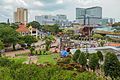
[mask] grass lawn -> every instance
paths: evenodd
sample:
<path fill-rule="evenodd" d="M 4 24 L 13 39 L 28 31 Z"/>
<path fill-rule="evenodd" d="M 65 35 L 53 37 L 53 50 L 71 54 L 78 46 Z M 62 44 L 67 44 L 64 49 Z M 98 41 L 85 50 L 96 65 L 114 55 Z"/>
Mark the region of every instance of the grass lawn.
<path fill-rule="evenodd" d="M 28 56 L 19 56 L 21 57 L 10 58 L 10 59 L 15 61 L 17 63 L 24 63 L 22 62 L 27 61 Z"/>
<path fill-rule="evenodd" d="M 52 54 L 50 55 L 42 55 L 38 56 L 38 63 L 41 63 L 42 64 L 46 62 L 50 63 L 54 65 L 57 63 L 55 59 L 55 58 L 59 58 L 60 57 L 59 54 Z"/>

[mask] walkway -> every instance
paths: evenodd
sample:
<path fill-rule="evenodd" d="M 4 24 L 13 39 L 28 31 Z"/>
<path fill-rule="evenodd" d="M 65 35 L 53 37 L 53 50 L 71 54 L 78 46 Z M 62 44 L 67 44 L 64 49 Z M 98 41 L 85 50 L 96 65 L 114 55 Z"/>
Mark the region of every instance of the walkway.
<path fill-rule="evenodd" d="M 29 53 L 31 51 L 28 49 L 24 49 L 26 50 L 22 50 L 16 51 L 8 52 L 2 53 L 6 56 L 15 57 L 16 54 L 22 54 Z M 37 48 L 34 50 L 39 50 L 41 48 Z"/>
<path fill-rule="evenodd" d="M 28 57 L 28 60 L 22 63 L 25 64 L 23 63 L 28 64 L 33 64 L 31 63 L 37 64 L 38 60 L 38 57 L 36 56 L 32 56 Z"/>

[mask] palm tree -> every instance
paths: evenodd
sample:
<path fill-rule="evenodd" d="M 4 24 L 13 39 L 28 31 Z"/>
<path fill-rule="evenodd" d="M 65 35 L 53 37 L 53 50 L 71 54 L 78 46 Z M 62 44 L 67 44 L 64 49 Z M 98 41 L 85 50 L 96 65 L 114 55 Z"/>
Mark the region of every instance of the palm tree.
<path fill-rule="evenodd" d="M 47 52 L 50 48 L 51 44 L 55 39 L 53 35 L 48 35 L 50 36 L 47 36 L 42 40 L 45 41 L 46 49 Z"/>

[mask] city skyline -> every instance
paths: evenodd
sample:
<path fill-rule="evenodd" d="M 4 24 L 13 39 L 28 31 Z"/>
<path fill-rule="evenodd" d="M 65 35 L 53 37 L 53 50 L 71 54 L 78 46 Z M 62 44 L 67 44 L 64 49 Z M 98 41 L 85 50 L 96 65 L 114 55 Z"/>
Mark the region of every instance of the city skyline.
<path fill-rule="evenodd" d="M 27 8 L 29 13 L 29 21 L 31 21 L 35 19 L 35 16 L 44 15 L 51 15 L 62 14 L 67 15 L 69 20 L 75 20 L 76 13 L 75 9 L 78 8 L 86 8 L 95 6 L 99 6 L 103 8 L 103 17 L 107 17 L 114 18 L 117 20 L 115 21 L 120 21 L 120 11 L 116 10 L 120 8 L 120 4 L 119 6 L 120 1 L 118 0 L 112 1 L 114 0 L 103 0 L 105 1 L 101 0 L 73 0 L 75 1 L 71 0 L 28 0 L 30 1 L 26 0 L 1 0 L 0 7 L 1 8 L 0 15 L 0 22 L 8 21 L 7 20 L 8 18 L 13 21 L 13 12 L 17 9 L 15 8 L 22 7 Z"/>

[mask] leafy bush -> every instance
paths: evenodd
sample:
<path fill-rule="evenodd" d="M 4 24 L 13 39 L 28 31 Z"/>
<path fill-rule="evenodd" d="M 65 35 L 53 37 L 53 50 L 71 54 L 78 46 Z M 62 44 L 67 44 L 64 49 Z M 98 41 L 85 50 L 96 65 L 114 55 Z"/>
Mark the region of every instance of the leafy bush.
<path fill-rule="evenodd" d="M 11 70 L 9 68 L 5 67 L 0 67 L 0 80 L 13 80 L 10 74 L 11 74 Z"/>
<path fill-rule="evenodd" d="M 87 59 L 85 53 L 81 52 L 79 55 L 79 57 L 78 62 L 83 66 L 85 66 L 87 63 Z"/>
<path fill-rule="evenodd" d="M 74 76 L 75 78 L 74 73 L 75 72 L 62 70 L 60 72 L 55 75 L 54 74 L 50 80 L 74 80 Z"/>
<path fill-rule="evenodd" d="M 100 61 L 103 61 L 103 55 L 101 51 L 97 51 L 97 55 L 98 55 Z"/>
<path fill-rule="evenodd" d="M 105 57 L 104 67 L 104 71 L 106 76 L 110 76 L 112 79 L 113 80 L 114 78 L 118 78 L 119 77 L 120 79 L 120 63 L 117 57 L 114 53 L 107 53 Z"/>
<path fill-rule="evenodd" d="M 98 55 L 96 53 L 92 53 L 94 54 L 90 55 L 89 62 L 89 66 L 94 72 L 97 67 L 98 67 L 99 63 L 98 64 L 99 59 Z"/>
<path fill-rule="evenodd" d="M 75 80 L 98 80 L 96 74 L 94 73 L 88 72 L 84 72 L 76 76 Z"/>
<path fill-rule="evenodd" d="M 76 51 L 73 56 L 73 61 L 78 62 L 79 54 L 82 52 L 80 50 L 76 50 Z"/>
<path fill-rule="evenodd" d="M 12 65 L 13 63 L 14 65 L 14 61 L 8 60 L 10 59 L 0 57 L 0 66 L 3 67 L 8 67 Z"/>

